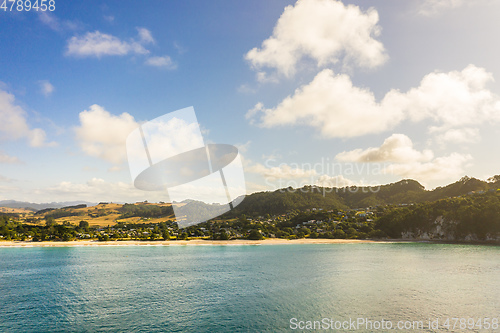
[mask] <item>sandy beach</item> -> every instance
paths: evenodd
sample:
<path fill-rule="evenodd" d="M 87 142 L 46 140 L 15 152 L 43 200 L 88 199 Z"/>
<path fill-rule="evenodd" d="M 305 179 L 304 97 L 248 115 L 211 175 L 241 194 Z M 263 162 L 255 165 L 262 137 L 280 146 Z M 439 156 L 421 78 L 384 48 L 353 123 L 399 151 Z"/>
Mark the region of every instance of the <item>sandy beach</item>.
<path fill-rule="evenodd" d="M 55 241 L 51 242 L 12 241 L 0 241 L 0 247 L 54 247 L 77 246 L 187 246 L 196 246 L 217 245 L 221 246 L 234 245 L 257 245 L 312 244 L 333 244 L 356 243 L 364 243 L 387 242 L 385 241 L 362 240 L 350 239 L 298 239 L 294 240 L 280 239 L 250 240 L 246 240 L 242 239 L 222 241 L 212 240 L 199 240 L 179 241 L 102 241 L 86 240 L 63 242 L 59 242 Z"/>

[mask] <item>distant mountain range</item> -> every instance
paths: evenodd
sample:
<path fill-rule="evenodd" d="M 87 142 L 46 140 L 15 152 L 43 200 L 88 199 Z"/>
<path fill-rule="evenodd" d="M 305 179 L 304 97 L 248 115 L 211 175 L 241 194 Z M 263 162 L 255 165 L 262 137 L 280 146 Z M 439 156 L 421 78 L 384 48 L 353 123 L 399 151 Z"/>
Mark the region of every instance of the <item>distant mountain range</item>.
<path fill-rule="evenodd" d="M 19 208 L 23 208 L 35 211 L 37 211 L 49 208 L 62 208 L 68 206 L 72 206 L 81 204 L 85 204 L 88 206 L 94 206 L 98 204 L 84 201 L 72 201 L 62 202 L 40 203 L 41 204 L 35 203 L 27 202 L 11 200 L 2 200 L 0 203 L 0 207 Z"/>

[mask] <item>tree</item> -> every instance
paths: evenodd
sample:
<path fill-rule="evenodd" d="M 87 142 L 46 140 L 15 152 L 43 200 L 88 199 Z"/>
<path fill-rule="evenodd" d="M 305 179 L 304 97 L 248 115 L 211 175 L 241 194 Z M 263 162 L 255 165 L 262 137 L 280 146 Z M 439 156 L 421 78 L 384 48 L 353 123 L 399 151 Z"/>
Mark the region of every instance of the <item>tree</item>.
<path fill-rule="evenodd" d="M 53 226 L 55 224 L 55 220 L 54 217 L 50 216 L 46 217 L 46 226 Z"/>
<path fill-rule="evenodd" d="M 489 182 L 493 183 L 500 182 L 500 175 L 495 175 L 495 176 L 488 178 L 488 182 Z"/>
<path fill-rule="evenodd" d="M 341 229 L 336 229 L 333 234 L 332 237 L 338 239 L 342 239 L 346 238 L 346 233 Z"/>
<path fill-rule="evenodd" d="M 98 238 L 99 241 L 109 241 L 109 236 L 106 234 L 102 235 L 99 235 Z"/>
<path fill-rule="evenodd" d="M 69 233 L 64 233 L 62 236 L 62 240 L 65 241 L 69 241 L 73 239 L 72 235 Z"/>
<path fill-rule="evenodd" d="M 83 229 L 88 229 L 89 227 L 89 222 L 87 221 L 83 221 L 83 220 L 79 222 L 79 227 Z"/>
<path fill-rule="evenodd" d="M 170 239 L 171 237 L 169 232 L 167 231 L 169 230 L 164 230 L 162 236 L 165 241 L 171 240 Z"/>
<path fill-rule="evenodd" d="M 301 231 L 303 233 L 305 234 L 303 235 L 307 235 L 311 233 L 311 230 L 310 229 L 306 227 L 303 227 L 298 230 Z"/>
<path fill-rule="evenodd" d="M 260 232 L 256 229 L 252 229 L 248 237 L 249 240 L 262 240 L 264 238 Z"/>

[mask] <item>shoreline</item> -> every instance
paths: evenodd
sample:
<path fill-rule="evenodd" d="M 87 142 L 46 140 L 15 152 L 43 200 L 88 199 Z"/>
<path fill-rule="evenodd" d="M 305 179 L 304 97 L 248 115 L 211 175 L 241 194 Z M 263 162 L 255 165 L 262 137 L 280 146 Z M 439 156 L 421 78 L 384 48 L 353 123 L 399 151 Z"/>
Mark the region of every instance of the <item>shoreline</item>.
<path fill-rule="evenodd" d="M 272 238 L 273 239 L 255 240 L 238 239 L 228 240 L 208 240 L 198 239 L 186 241 L 187 240 L 159 241 L 140 241 L 136 240 L 118 241 L 77 240 L 64 242 L 62 241 L 45 241 L 41 242 L 23 241 L 0 241 L 0 248 L 23 247 L 78 247 L 87 246 L 91 247 L 96 246 L 222 246 L 245 245 L 283 245 L 306 244 L 348 244 L 371 243 L 377 243 L 381 244 L 388 243 L 420 243 L 443 244 L 485 245 L 499 245 L 498 243 L 480 242 L 456 242 L 437 240 L 420 240 L 398 239 L 376 240 L 342 239 L 309 239 L 309 238 L 289 240 L 288 239 Z"/>
<path fill-rule="evenodd" d="M 42 242 L 22 241 L 0 241 L 0 248 L 13 247 L 70 247 L 93 246 L 217 246 L 240 245 L 281 245 L 304 244 L 342 244 L 365 243 L 383 243 L 406 242 L 413 242 L 405 240 L 369 240 L 347 239 L 302 239 L 290 240 L 273 238 L 275 239 L 255 240 L 238 239 L 232 240 L 204 240 L 200 239 L 185 241 L 187 240 L 161 241 L 139 241 L 135 240 L 125 241 L 105 241 L 87 240 L 69 241 L 65 242 L 59 241 L 46 241 Z"/>

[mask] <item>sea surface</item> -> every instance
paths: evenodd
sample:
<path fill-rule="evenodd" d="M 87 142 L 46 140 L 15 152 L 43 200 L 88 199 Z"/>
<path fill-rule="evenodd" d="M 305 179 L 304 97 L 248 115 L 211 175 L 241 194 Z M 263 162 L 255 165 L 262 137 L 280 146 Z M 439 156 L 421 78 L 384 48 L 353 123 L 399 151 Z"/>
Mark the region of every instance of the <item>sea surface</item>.
<path fill-rule="evenodd" d="M 353 244 L 186 246 L 113 246 L 0 248 L 0 332 L 276 332 L 297 331 L 310 325 L 328 322 L 331 326 L 365 319 L 375 325 L 383 320 L 391 322 L 393 331 L 421 332 L 495 331 L 478 327 L 463 329 L 442 326 L 447 318 L 491 318 L 500 318 L 500 247 L 489 246 L 411 243 L 365 243 Z M 422 320 L 426 325 L 422 328 L 396 329 L 395 324 Z M 348 330 L 355 332 L 388 331 L 362 325 Z M 437 329 L 428 327 L 429 320 L 440 325 Z"/>

